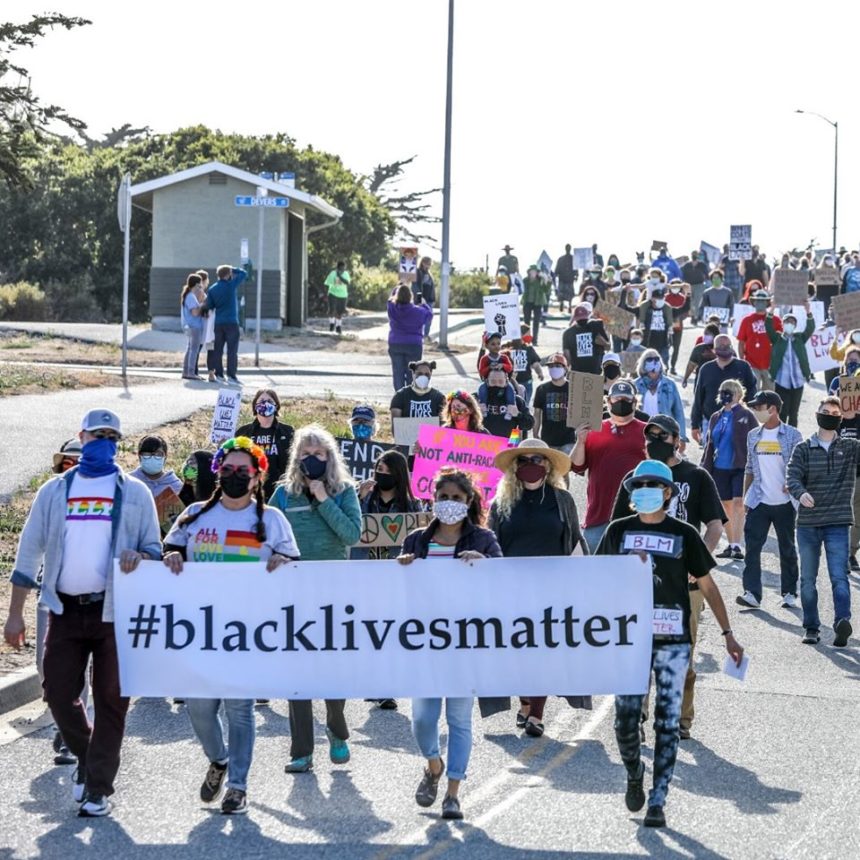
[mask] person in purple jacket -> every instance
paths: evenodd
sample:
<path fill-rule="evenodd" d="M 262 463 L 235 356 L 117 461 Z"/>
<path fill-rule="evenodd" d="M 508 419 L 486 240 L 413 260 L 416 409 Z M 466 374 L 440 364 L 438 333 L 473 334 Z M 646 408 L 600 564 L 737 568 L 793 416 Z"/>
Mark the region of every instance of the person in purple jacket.
<path fill-rule="evenodd" d="M 388 342 L 388 352 L 391 360 L 393 385 L 395 392 L 412 383 L 409 363 L 419 361 L 422 357 L 425 325 L 432 319 L 432 308 L 424 302 L 422 293 L 415 294 L 417 303 L 413 304 L 413 293 L 409 286 L 400 284 L 388 302 L 388 315 L 390 323 Z"/>

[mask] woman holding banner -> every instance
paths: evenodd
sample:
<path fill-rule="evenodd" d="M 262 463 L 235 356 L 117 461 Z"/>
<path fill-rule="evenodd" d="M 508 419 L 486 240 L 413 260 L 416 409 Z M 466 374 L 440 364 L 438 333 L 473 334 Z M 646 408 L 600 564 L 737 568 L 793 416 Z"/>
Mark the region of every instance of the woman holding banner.
<path fill-rule="evenodd" d="M 289 524 L 280 512 L 264 504 L 263 486 L 268 465 L 266 454 L 247 437 L 237 437 L 226 441 L 213 458 L 212 470 L 218 477 L 218 487 L 207 501 L 189 506 L 177 520 L 165 539 L 163 562 L 175 574 L 180 574 L 185 561 L 226 562 L 265 562 L 269 571 L 299 557 L 299 551 Z M 211 763 L 199 792 L 202 802 L 211 803 L 219 797 L 226 777 L 227 789 L 221 805 L 221 814 L 245 814 L 247 810 L 247 778 L 253 755 L 255 735 L 254 699 L 188 698 L 186 706 L 194 731 Z M 229 742 L 226 746 L 219 712 L 223 705 L 229 728 Z"/>
<path fill-rule="evenodd" d="M 436 475 L 433 508 L 434 518 L 426 528 L 414 531 L 407 537 L 398 560 L 401 564 L 410 564 L 416 559 L 458 558 L 465 562 L 490 557 L 501 557 L 502 553 L 493 531 L 482 527 L 483 515 L 481 494 L 468 473 L 447 467 Z M 472 745 L 472 697 L 445 698 L 446 721 L 448 726 L 448 744 L 447 791 L 442 804 L 442 817 L 446 819 L 463 819 L 458 794 L 461 781 L 465 778 Z M 415 795 L 416 803 L 423 808 L 431 807 L 437 798 L 439 780 L 446 768 L 440 753 L 439 724 L 442 707 L 442 698 L 419 698 L 412 701 L 413 732 L 421 752 L 428 761 Z"/>
<path fill-rule="evenodd" d="M 509 448 L 496 455 L 493 466 L 503 472 L 489 513 L 488 526 L 496 535 L 504 557 L 569 556 L 579 547 L 584 555 L 588 555 L 588 548 L 581 533 L 575 501 L 566 488 L 566 477 L 569 470 L 569 456 L 550 448 L 543 440 L 526 439 L 517 448 Z M 515 724 L 533 738 L 544 735 L 543 713 L 548 696 L 520 696 L 520 707 Z M 575 706 L 591 709 L 591 697 L 580 697 Z"/>
<path fill-rule="evenodd" d="M 290 523 L 305 560 L 347 560 L 352 546 L 359 542 L 361 531 L 361 513 L 358 497 L 348 468 L 340 455 L 336 441 L 330 433 L 318 425 L 310 425 L 297 430 L 294 437 L 287 471 L 272 496 L 271 504 L 285 514 Z M 287 773 L 309 772 L 313 767 L 314 725 L 311 700 L 290 700 L 289 705 L 291 736 L 291 760 L 285 769 Z M 345 764 L 351 758 L 347 742 L 349 734 L 344 714 L 345 699 L 326 700 L 327 728 L 332 763 Z"/>

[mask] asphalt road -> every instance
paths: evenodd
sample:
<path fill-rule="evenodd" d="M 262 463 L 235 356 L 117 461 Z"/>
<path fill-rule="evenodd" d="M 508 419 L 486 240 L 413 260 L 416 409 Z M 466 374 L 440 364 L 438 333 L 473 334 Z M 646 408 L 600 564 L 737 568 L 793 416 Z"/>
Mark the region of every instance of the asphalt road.
<path fill-rule="evenodd" d="M 722 675 L 724 648 L 710 612 L 704 614 L 697 660 L 698 681 L 693 739 L 683 743 L 666 807 L 668 829 L 649 831 L 623 805 L 625 777 L 614 742 L 612 699 L 597 698 L 592 712 L 573 711 L 557 698 L 548 705 L 544 739 L 528 739 L 514 729 L 513 712 L 483 721 L 474 713 L 475 744 L 467 782 L 461 792 L 466 821 L 449 824 L 415 805 L 412 797 L 423 767 L 409 729 L 409 703 L 403 700 L 399 712 L 383 712 L 359 700 L 347 703 L 353 761 L 341 768 L 328 764 L 321 709 L 316 707 L 318 755 L 315 773 L 290 777 L 283 772 L 289 746 L 285 701 L 257 709 L 258 737 L 249 789 L 250 813 L 245 819 L 229 819 L 202 805 L 196 795 L 207 765 L 181 708 L 153 698 L 133 702 L 112 819 L 78 820 L 71 798 L 71 767 L 53 767 L 49 727 L 0 733 L 0 762 L 6 806 L 0 826 L 0 858 L 47 857 L 357 857 L 506 857 L 813 858 L 859 857 L 860 737 L 857 640 L 844 650 L 832 649 L 829 629 L 818 647 L 802 646 L 799 612 L 779 608 L 775 541 L 769 541 L 765 557 L 765 599 L 761 611 L 739 611 L 733 600 L 740 591 L 740 563 L 723 564 L 715 576 L 729 605 L 733 628 L 752 659 L 744 684 Z M 343 377 L 330 387 L 343 396 L 387 395 L 386 379 Z M 278 378 L 279 391 L 297 394 L 324 383 L 311 375 Z M 824 627 L 832 620 L 832 600 L 822 571 L 820 597 Z M 542 336 L 542 353 L 560 341 L 561 323 Z M 436 381 L 443 388 L 463 381 L 452 371 Z M 806 405 L 801 430 L 812 432 L 812 410 Z M 584 506 L 584 480 L 572 484 L 580 507 Z M 24 721 L 39 715 L 37 704 L 14 716 Z M 523 589 L 529 588 L 528 571 L 523 572 Z M 694 338 L 687 332 L 685 354 Z"/>

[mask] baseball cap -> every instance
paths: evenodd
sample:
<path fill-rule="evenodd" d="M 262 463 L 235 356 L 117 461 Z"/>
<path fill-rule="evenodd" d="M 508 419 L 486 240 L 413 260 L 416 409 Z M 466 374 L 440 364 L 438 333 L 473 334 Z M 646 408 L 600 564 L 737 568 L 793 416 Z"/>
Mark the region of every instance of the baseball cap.
<path fill-rule="evenodd" d="M 364 404 L 355 406 L 352 411 L 351 420 L 357 420 L 376 421 L 376 414 L 374 409 L 370 405 Z"/>
<path fill-rule="evenodd" d="M 769 407 L 773 406 L 781 411 L 783 404 L 782 398 L 774 391 L 759 391 L 747 404 L 752 407 L 761 406 Z"/>
<path fill-rule="evenodd" d="M 55 470 L 59 469 L 60 464 L 66 459 L 79 459 L 82 454 L 82 445 L 78 438 L 72 438 L 61 445 L 59 451 L 53 455 L 53 466 Z"/>
<path fill-rule="evenodd" d="M 88 412 L 82 421 L 81 427 L 82 431 L 91 432 L 102 429 L 111 430 L 121 436 L 121 427 L 119 417 L 112 411 L 105 409 L 93 409 Z"/>
<path fill-rule="evenodd" d="M 546 363 L 547 366 L 554 365 L 559 365 L 564 367 L 568 367 L 568 362 L 566 358 L 563 353 L 555 353 L 547 358 Z"/>
<path fill-rule="evenodd" d="M 762 289 L 757 289 L 752 295 L 752 300 L 764 300 L 770 302 L 771 296 L 766 290 Z"/>
<path fill-rule="evenodd" d="M 583 301 L 578 304 L 574 310 L 573 315 L 575 319 L 590 316 L 593 310 L 593 305 L 587 301 Z"/>
<path fill-rule="evenodd" d="M 679 491 L 673 479 L 671 470 L 668 465 L 660 461 L 654 460 L 644 460 L 637 465 L 632 475 L 624 481 L 624 486 L 627 491 L 631 492 L 634 484 L 639 481 L 644 480 L 655 480 L 671 488 L 673 495 L 677 495 Z"/>
<path fill-rule="evenodd" d="M 608 398 L 619 397 L 624 397 L 632 400 L 635 399 L 636 393 L 636 389 L 631 382 L 624 380 L 620 380 L 613 383 L 608 394 Z"/>
<path fill-rule="evenodd" d="M 648 430 L 650 426 L 654 426 L 674 436 L 680 436 L 680 427 L 677 421 L 669 415 L 662 414 L 658 414 L 651 417 L 646 424 L 644 431 L 647 437 Z"/>
<path fill-rule="evenodd" d="M 619 364 L 621 364 L 621 359 L 619 353 L 609 352 L 605 353 L 602 359 L 602 365 L 612 362 Z"/>

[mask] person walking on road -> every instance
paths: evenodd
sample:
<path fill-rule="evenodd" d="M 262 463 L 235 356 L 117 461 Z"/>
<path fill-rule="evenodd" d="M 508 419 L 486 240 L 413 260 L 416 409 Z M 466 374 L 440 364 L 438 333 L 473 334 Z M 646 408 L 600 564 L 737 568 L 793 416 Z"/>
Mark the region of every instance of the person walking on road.
<path fill-rule="evenodd" d="M 547 358 L 547 369 L 550 380 L 539 385 L 535 391 L 533 407 L 534 417 L 534 436 L 543 440 L 552 448 L 570 454 L 577 436 L 575 429 L 567 426 L 569 387 L 567 379 L 568 365 L 566 357 L 559 352 Z"/>
<path fill-rule="evenodd" d="M 739 326 L 737 339 L 739 358 L 748 362 L 756 378 L 757 386 L 760 390 L 774 391 L 774 381 L 770 371 L 773 347 L 772 342 L 766 327 L 766 317 L 770 315 L 773 331 L 780 334 L 783 329 L 782 321 L 769 310 L 771 295 L 765 290 L 761 289 L 754 292 L 750 300 L 755 312 L 744 317 Z"/>
<path fill-rule="evenodd" d="M 672 416 L 679 426 L 684 446 L 687 441 L 683 406 L 677 386 L 666 374 L 666 368 L 657 350 L 647 348 L 641 355 L 637 367 L 637 376 L 634 382 L 639 396 L 642 411 L 649 416 L 664 414 Z"/>
<path fill-rule="evenodd" d="M 562 339 L 563 352 L 571 369 L 578 372 L 596 374 L 601 373 L 601 362 L 604 351 L 611 345 L 602 320 L 592 316 L 593 304 L 583 300 L 575 308 L 572 317 L 571 324 L 564 333 Z"/>
<path fill-rule="evenodd" d="M 770 310 L 765 318 L 766 333 L 772 344 L 770 374 L 774 381 L 776 390 L 783 402 L 781 419 L 792 426 L 796 427 L 805 384 L 812 379 L 806 347 L 806 343 L 815 331 L 815 323 L 807 300 L 805 304 L 807 315 L 804 328 L 798 332 L 796 315 L 792 312 L 785 314 L 781 333 L 777 332 L 773 322 L 773 314 Z"/>
<path fill-rule="evenodd" d="M 214 371 L 216 381 L 222 384 L 230 383 L 236 385 L 241 385 L 238 376 L 238 348 L 240 339 L 238 290 L 247 277 L 247 271 L 226 265 L 220 265 L 217 269 L 217 282 L 210 287 L 207 294 L 205 306 L 215 312 L 214 335 Z M 223 353 L 225 345 L 227 349 L 227 379 L 224 376 Z"/>
<path fill-rule="evenodd" d="M 37 494 L 21 534 L 11 581 L 13 586 L 4 636 L 7 643 L 18 649 L 25 641 L 23 610 L 27 594 L 36 586 L 41 568 L 40 602 L 51 611 L 44 654 L 44 694 L 54 720 L 78 764 L 73 783 L 73 797 L 83 818 L 109 816 L 124 732 L 129 699 L 121 695 L 113 612 L 113 568 L 115 559 L 125 574 L 135 569 L 141 560 L 161 558 L 161 538 L 154 500 L 149 490 L 139 481 L 121 471 L 115 461 L 121 430 L 119 416 L 101 407 L 85 414 L 79 436 L 83 451 L 78 465 L 44 483 Z M 92 682 L 95 719 L 91 726 L 79 694 L 90 656 L 93 662 Z"/>
<path fill-rule="evenodd" d="M 555 272 L 558 279 L 558 298 L 560 311 L 564 312 L 566 302 L 568 305 L 568 310 L 572 313 L 575 290 L 575 283 L 579 274 L 574 265 L 574 261 L 570 244 L 565 244 L 565 252 L 556 262 Z"/>
<path fill-rule="evenodd" d="M 534 345 L 538 344 L 540 325 L 544 306 L 548 304 L 551 290 L 551 282 L 541 277 L 538 266 L 532 264 L 528 269 L 526 278 L 523 283 L 524 288 L 522 300 L 523 304 L 523 317 L 525 324 L 531 327 Z"/>
<path fill-rule="evenodd" d="M 351 280 L 344 261 L 337 261 L 335 269 L 330 272 L 326 278 L 324 285 L 327 289 L 329 317 L 329 331 L 341 336 L 342 330 L 342 318 L 345 314 L 349 288 Z"/>

